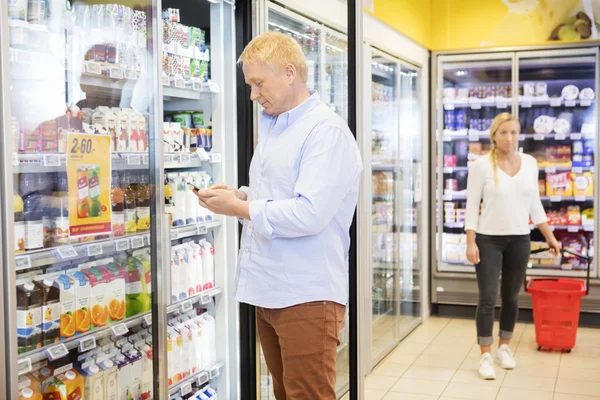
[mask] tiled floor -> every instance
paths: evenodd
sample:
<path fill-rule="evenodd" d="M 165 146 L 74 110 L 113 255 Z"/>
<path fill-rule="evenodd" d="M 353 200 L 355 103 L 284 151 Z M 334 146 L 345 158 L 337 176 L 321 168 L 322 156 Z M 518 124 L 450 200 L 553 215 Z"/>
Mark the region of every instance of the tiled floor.
<path fill-rule="evenodd" d="M 490 399 L 509 400 L 600 400 L 600 329 L 579 328 L 577 343 L 571 354 L 556 352 L 538 352 L 533 324 L 518 324 L 511 344 L 518 363 L 517 369 L 507 372 L 496 367 L 497 377 L 496 381 L 485 381 L 479 378 L 477 370 L 480 351 L 476 344 L 474 320 L 445 319 L 432 317 L 426 321 L 407 338 L 380 364 L 366 380 L 366 400 L 436 400 L 457 399 L 486 400 Z M 494 332 L 499 331 L 496 325 Z"/>

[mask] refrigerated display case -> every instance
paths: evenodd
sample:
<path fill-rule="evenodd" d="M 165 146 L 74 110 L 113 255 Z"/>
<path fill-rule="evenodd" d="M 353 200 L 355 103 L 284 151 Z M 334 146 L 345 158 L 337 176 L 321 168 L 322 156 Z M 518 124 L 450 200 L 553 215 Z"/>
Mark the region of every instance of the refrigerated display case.
<path fill-rule="evenodd" d="M 215 216 L 199 208 L 190 184 L 204 187 L 215 181 L 236 185 L 233 121 L 223 118 L 234 111 L 233 3 L 203 1 L 188 5 L 174 0 L 163 2 L 163 11 L 151 0 L 134 6 L 81 1 L 15 2 L 0 5 L 1 102 L 2 140 L 2 213 L 4 332 L 7 373 L 3 398 L 19 398 L 19 392 L 89 396 L 92 389 L 104 392 L 99 398 L 168 398 L 201 392 L 218 393 L 225 398 L 237 398 L 237 317 L 235 304 L 230 297 L 237 250 L 236 221 Z"/>
<path fill-rule="evenodd" d="M 583 47 L 574 49 L 496 52 L 455 55 L 437 54 L 434 95 L 437 146 L 434 158 L 437 164 L 437 173 L 431 187 L 438 193 L 432 211 L 436 216 L 434 256 L 437 261 L 434 265 L 434 302 L 453 304 L 477 304 L 477 288 L 474 279 L 474 267 L 466 259 L 466 235 L 464 231 L 466 188 L 469 165 L 491 149 L 489 128 L 494 117 L 501 112 L 510 112 L 519 119 L 521 127 L 519 150 L 536 158 L 540 170 L 539 191 L 551 228 L 562 245 L 592 257 L 591 276 L 598 278 L 598 265 L 596 260 L 598 223 L 593 210 L 597 208 L 598 172 L 595 160 L 598 149 L 598 114 L 595 95 L 598 89 L 598 48 Z M 587 266 L 570 257 L 552 257 L 548 252 L 532 256 L 527 271 L 527 276 L 585 277 Z M 532 249 L 545 247 L 544 238 L 535 226 L 531 225 Z M 600 300 L 592 296 L 585 301 L 582 311 L 600 311 Z M 530 299 L 524 296 L 521 305 L 530 306 Z M 593 286 L 600 283 L 597 279 L 593 279 Z"/>
<path fill-rule="evenodd" d="M 370 230 L 372 234 L 370 246 L 371 258 L 371 313 L 370 328 L 367 333 L 370 338 L 370 370 L 395 348 L 397 344 L 421 322 L 419 279 L 421 266 L 418 236 L 422 233 L 420 221 L 422 194 L 415 185 L 421 154 L 422 141 L 420 100 L 419 91 L 420 69 L 370 47 L 370 94 L 365 101 L 370 100 L 367 109 L 372 141 L 369 168 L 372 182 L 364 190 L 372 196 Z"/>

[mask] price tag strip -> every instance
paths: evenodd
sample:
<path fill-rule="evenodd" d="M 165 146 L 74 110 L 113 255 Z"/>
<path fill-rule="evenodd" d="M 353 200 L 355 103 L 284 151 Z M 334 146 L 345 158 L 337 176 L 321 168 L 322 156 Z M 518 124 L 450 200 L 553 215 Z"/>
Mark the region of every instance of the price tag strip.
<path fill-rule="evenodd" d="M 199 386 L 201 386 L 209 382 L 209 374 L 206 372 L 202 372 L 198 377 L 197 382 Z"/>
<path fill-rule="evenodd" d="M 149 246 L 150 244 L 150 235 L 148 234 L 143 236 L 144 244 L 145 246 Z"/>
<path fill-rule="evenodd" d="M 180 306 L 180 311 L 182 314 L 192 310 L 193 307 L 192 302 L 191 300 L 187 300 L 183 302 L 182 302 Z"/>
<path fill-rule="evenodd" d="M 114 335 L 117 337 L 123 336 L 129 332 L 129 330 L 125 324 L 124 323 L 120 323 L 111 327 L 111 329 Z"/>
<path fill-rule="evenodd" d="M 209 373 L 210 379 L 213 379 L 219 376 L 219 369 L 218 367 L 214 367 L 209 370 Z"/>
<path fill-rule="evenodd" d="M 73 246 L 63 246 L 56 248 L 56 252 L 59 258 L 62 260 L 73 258 L 78 256 L 78 254 L 74 248 Z"/>
<path fill-rule="evenodd" d="M 213 297 L 208 294 L 203 294 L 201 298 L 201 304 L 204 305 L 210 303 L 212 298 Z"/>
<path fill-rule="evenodd" d="M 70 363 L 54 370 L 54 376 L 57 376 L 72 369 L 73 369 L 73 363 Z"/>
<path fill-rule="evenodd" d="M 554 98 L 550 99 L 550 106 L 553 107 L 560 107 L 562 104 L 562 99 L 560 98 Z"/>
<path fill-rule="evenodd" d="M 44 154 L 43 157 L 43 165 L 47 167 L 57 167 L 61 166 L 61 162 L 60 157 L 58 154 Z"/>
<path fill-rule="evenodd" d="M 202 224 L 198 225 L 197 226 L 197 233 L 198 235 L 202 235 L 206 234 L 208 230 L 206 225 Z"/>
<path fill-rule="evenodd" d="M 127 164 L 130 165 L 140 165 L 141 163 L 141 158 L 139 154 L 128 154 L 127 157 Z"/>
<path fill-rule="evenodd" d="M 130 244 L 129 239 L 125 239 L 122 239 L 115 241 L 115 247 L 116 251 L 124 251 L 129 250 L 130 247 L 129 242 Z"/>
<path fill-rule="evenodd" d="M 191 160 L 190 155 L 191 154 L 182 154 L 181 157 L 181 163 L 188 164 L 189 164 Z"/>
<path fill-rule="evenodd" d="M 565 106 L 568 107 L 575 107 L 577 103 L 576 100 L 568 100 L 566 101 L 565 102 Z"/>
<path fill-rule="evenodd" d="M 96 348 L 96 338 L 93 336 L 89 336 L 81 340 L 79 344 L 79 352 L 82 353 L 89 351 L 95 348 Z"/>
<path fill-rule="evenodd" d="M 144 316 L 144 321 L 147 326 L 148 326 L 152 325 L 152 315 L 151 313 Z"/>
<path fill-rule="evenodd" d="M 69 354 L 68 350 L 65 345 L 66 344 L 60 344 L 56 345 L 47 349 L 46 351 L 49 359 L 52 361 L 62 358 Z"/>
<path fill-rule="evenodd" d="M 180 392 L 181 396 L 185 396 L 190 393 L 192 392 L 192 384 L 191 382 L 187 382 L 181 386 Z"/>
<path fill-rule="evenodd" d="M 171 230 L 171 231 L 170 235 L 171 241 L 178 240 L 179 236 L 179 232 L 176 230 Z"/>
<path fill-rule="evenodd" d="M 140 248 L 144 246 L 144 237 L 142 236 L 139 236 L 131 238 L 131 248 L 133 249 Z"/>
<path fill-rule="evenodd" d="M 19 256 L 15 257 L 16 270 L 22 270 L 31 268 L 31 258 L 28 254 L 24 256 Z"/>
<path fill-rule="evenodd" d="M 103 254 L 103 249 L 102 244 L 98 243 L 94 244 L 91 244 L 87 246 L 87 254 L 89 257 L 101 255 Z"/>
<path fill-rule="evenodd" d="M 18 361 L 17 365 L 18 369 L 18 376 L 28 373 L 32 371 L 32 365 L 31 358 L 27 358 L 19 360 Z"/>
<path fill-rule="evenodd" d="M 142 164 L 144 165 L 148 165 L 149 163 L 149 155 L 147 154 L 143 154 L 142 157 Z"/>

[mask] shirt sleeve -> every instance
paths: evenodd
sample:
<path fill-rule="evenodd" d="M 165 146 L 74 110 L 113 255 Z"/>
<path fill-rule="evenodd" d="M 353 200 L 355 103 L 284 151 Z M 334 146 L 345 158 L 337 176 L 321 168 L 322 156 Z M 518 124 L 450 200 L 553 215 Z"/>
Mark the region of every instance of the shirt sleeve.
<path fill-rule="evenodd" d="M 536 226 L 543 223 L 547 222 L 547 216 L 542 204 L 541 199 L 539 193 L 538 181 L 539 173 L 539 169 L 536 162 L 533 166 L 533 183 L 535 183 L 535 190 L 530 209 L 530 214 L 532 221 Z"/>
<path fill-rule="evenodd" d="M 253 226 L 256 232 L 271 239 L 276 238 L 293 238 L 314 235 L 322 231 L 333 219 L 338 212 L 344 200 L 353 189 L 358 189 L 360 172 L 362 172 L 362 163 L 356 142 L 349 134 L 337 127 L 323 127 L 315 129 L 306 142 L 300 164 L 298 177 L 294 187 L 294 197 L 289 199 L 274 201 L 267 199 L 250 201 L 249 212 Z"/>
<path fill-rule="evenodd" d="M 246 194 L 247 197 L 249 192 L 249 187 L 245 186 L 243 186 L 241 187 L 237 190 Z M 238 218 L 239 223 L 243 225 L 244 221 L 244 219 L 242 218 Z"/>
<path fill-rule="evenodd" d="M 469 170 L 467 181 L 467 200 L 465 222 L 465 231 L 470 231 L 468 230 L 477 231 L 478 226 L 480 206 L 483 195 L 483 191 L 485 180 L 485 175 L 483 169 L 483 165 L 476 163 Z"/>

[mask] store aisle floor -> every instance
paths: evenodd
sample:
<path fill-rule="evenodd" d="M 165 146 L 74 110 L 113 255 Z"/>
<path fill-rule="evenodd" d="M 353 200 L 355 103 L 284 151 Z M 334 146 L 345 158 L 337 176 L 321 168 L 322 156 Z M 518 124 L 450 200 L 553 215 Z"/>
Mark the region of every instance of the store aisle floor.
<path fill-rule="evenodd" d="M 476 344 L 474 320 L 436 318 L 432 317 L 405 339 L 373 372 L 366 380 L 366 400 L 429 400 L 462 399 L 485 400 L 491 399 L 506 400 L 600 400 L 600 329 L 580 328 L 576 345 L 571 354 L 556 352 L 538 352 L 535 340 L 535 332 L 533 324 L 518 324 L 511 344 L 518 364 L 517 369 L 507 372 L 496 366 L 497 377 L 496 381 L 483 381 L 478 375 L 479 348 Z M 493 332 L 498 331 L 497 323 Z"/>

